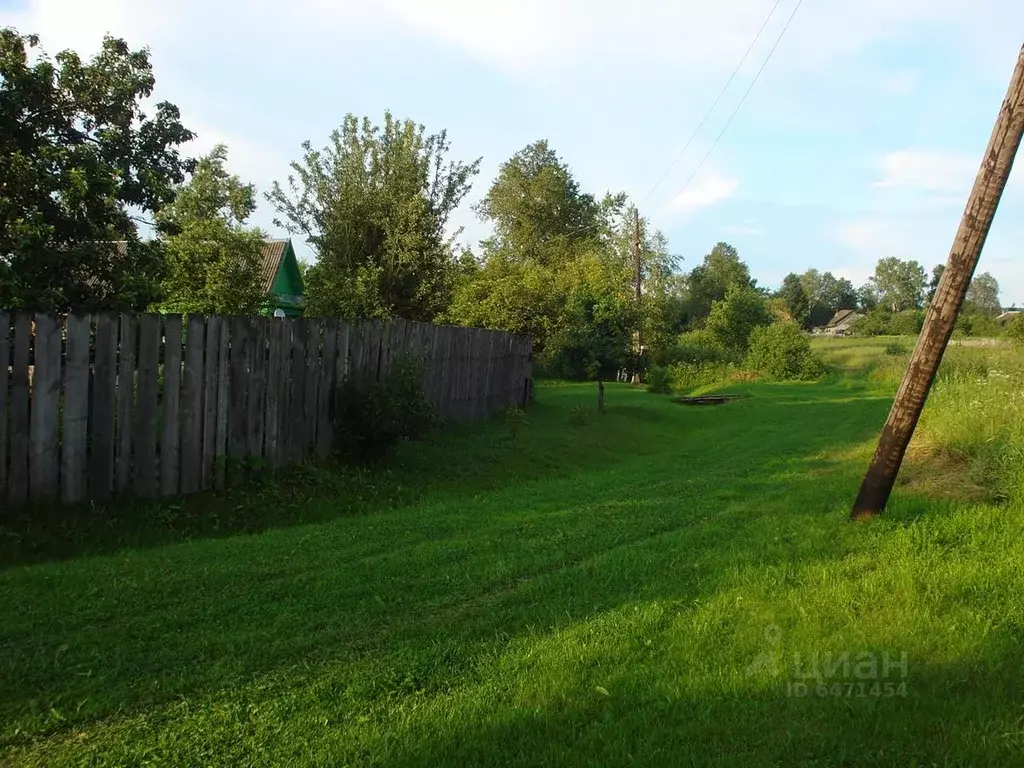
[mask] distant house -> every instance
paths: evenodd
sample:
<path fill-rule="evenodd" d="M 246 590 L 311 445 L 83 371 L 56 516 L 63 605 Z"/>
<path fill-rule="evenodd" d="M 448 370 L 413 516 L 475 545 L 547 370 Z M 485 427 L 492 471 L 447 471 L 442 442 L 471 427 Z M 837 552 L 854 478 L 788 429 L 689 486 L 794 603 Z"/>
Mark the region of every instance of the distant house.
<path fill-rule="evenodd" d="M 1009 310 L 1002 313 L 995 318 L 996 322 L 1001 325 L 1005 325 L 1022 313 L 1020 310 Z"/>
<path fill-rule="evenodd" d="M 290 239 L 267 239 L 262 252 L 261 274 L 264 282 L 264 289 L 268 295 L 266 310 L 267 314 L 274 314 L 276 310 L 280 310 L 287 316 L 299 316 L 303 314 L 304 298 L 304 287 L 297 259 Z"/>
<path fill-rule="evenodd" d="M 851 332 L 856 321 L 864 316 L 851 309 L 842 309 L 837 311 L 830 321 L 823 326 L 814 329 L 814 332 L 829 335 L 844 336 Z"/>

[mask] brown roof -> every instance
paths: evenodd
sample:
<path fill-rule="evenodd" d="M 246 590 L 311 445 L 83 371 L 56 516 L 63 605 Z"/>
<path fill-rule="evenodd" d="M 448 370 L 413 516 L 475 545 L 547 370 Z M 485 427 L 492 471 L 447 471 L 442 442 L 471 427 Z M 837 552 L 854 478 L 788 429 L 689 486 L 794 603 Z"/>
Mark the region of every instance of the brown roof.
<path fill-rule="evenodd" d="M 273 286 L 277 272 L 283 258 L 288 239 L 268 239 L 265 243 L 261 255 L 261 272 L 263 279 L 263 290 L 269 294 Z"/>
<path fill-rule="evenodd" d="M 827 328 L 831 328 L 851 319 L 851 316 L 855 315 L 856 311 L 852 309 L 842 309 L 837 311 L 830 321 L 824 326 Z"/>

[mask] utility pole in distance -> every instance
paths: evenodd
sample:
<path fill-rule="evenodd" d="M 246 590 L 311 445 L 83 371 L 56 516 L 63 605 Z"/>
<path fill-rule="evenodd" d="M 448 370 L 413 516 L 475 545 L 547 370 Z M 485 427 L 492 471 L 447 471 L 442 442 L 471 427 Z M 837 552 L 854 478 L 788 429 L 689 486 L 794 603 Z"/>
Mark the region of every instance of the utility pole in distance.
<path fill-rule="evenodd" d="M 643 321 L 641 312 L 642 302 L 642 271 L 640 241 L 640 225 L 638 208 L 634 208 L 634 226 L 633 251 L 635 266 L 637 323 L 636 338 L 636 365 L 632 382 L 635 386 L 640 384 L 640 367 L 642 355 L 642 325 Z"/>
<path fill-rule="evenodd" d="M 977 264 L 1024 133 L 1024 47 L 1022 47 L 1004 100 L 955 238 L 945 269 L 927 313 L 926 319 L 872 460 L 851 512 L 851 520 L 865 520 L 877 516 L 886 505 L 909 443 L 950 337 Z"/>

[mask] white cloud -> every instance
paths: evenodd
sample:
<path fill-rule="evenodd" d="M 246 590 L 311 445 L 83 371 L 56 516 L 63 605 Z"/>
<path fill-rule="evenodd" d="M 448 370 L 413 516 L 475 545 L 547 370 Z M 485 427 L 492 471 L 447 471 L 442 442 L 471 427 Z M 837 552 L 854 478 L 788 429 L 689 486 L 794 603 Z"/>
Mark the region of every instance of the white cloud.
<path fill-rule="evenodd" d="M 695 181 L 689 186 L 676 195 L 669 205 L 669 210 L 677 212 L 687 212 L 717 204 L 731 197 L 735 192 L 739 185 L 738 179 L 727 177 L 715 171 L 707 171 L 696 177 Z"/>
<path fill-rule="evenodd" d="M 882 159 L 883 178 L 875 183 L 875 187 L 906 188 L 934 192 L 959 192 L 969 189 L 980 165 L 980 158 L 962 153 L 945 152 L 922 150 L 904 150 L 890 153 Z"/>

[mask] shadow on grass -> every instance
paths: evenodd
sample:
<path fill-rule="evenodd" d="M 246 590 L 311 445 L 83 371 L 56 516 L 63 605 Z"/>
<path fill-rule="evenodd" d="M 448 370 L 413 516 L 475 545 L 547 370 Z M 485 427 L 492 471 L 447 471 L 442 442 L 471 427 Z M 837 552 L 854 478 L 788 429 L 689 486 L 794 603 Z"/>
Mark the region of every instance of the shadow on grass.
<path fill-rule="evenodd" d="M 552 390 L 531 413 L 527 440 L 511 441 L 498 423 L 463 428 L 400 452 L 395 468 L 364 481 L 358 501 L 319 495 L 304 517 L 265 515 L 251 505 L 237 511 L 257 517 L 246 531 L 289 526 L 265 536 L 194 542 L 191 546 L 128 552 L 116 560 L 79 560 L 45 569 L 26 568 L 0 575 L 0 607 L 7 620 L 0 629 L 0 719 L 21 730 L 2 739 L 10 746 L 96 720 L 247 683 L 273 670 L 341 664 L 345 680 L 367 674 L 402 680 L 411 663 L 422 666 L 419 682 L 437 686 L 538 625 L 556 630 L 587 615 L 647 597 L 691 602 L 714 592 L 730 571 L 745 564 L 842 555 L 842 543 L 831 532 L 835 495 L 852 495 L 855 481 L 827 484 L 805 472 L 822 454 L 862 442 L 874 433 L 888 406 L 884 398 L 852 398 L 833 388 L 765 386 L 757 396 L 720 409 L 684 409 L 657 397 L 617 389 L 607 417 L 580 431 L 567 427 L 570 408 L 592 393 Z M 224 530 L 166 527 L 146 545 L 226 534 Z M 114 536 L 89 540 L 78 551 L 123 548 L 128 537 L 120 530 Z M 785 505 L 788 497 L 800 512 L 773 518 Z"/>

